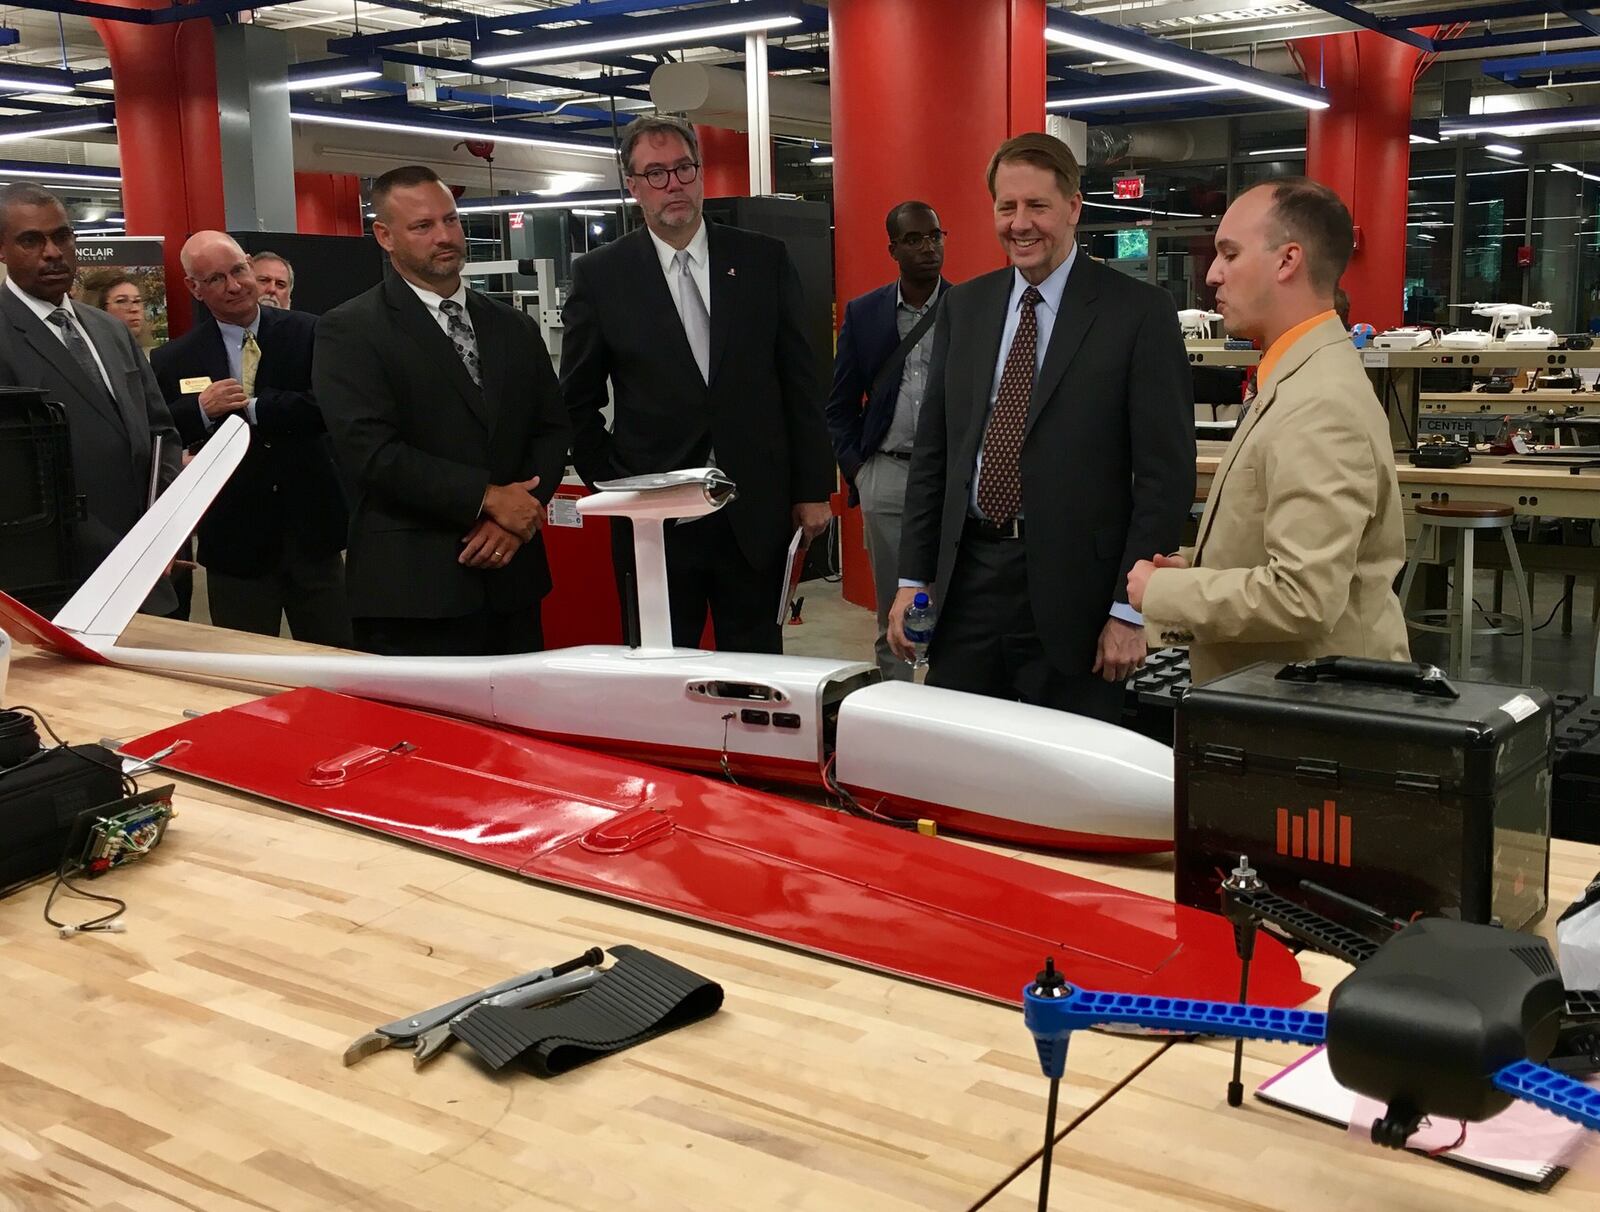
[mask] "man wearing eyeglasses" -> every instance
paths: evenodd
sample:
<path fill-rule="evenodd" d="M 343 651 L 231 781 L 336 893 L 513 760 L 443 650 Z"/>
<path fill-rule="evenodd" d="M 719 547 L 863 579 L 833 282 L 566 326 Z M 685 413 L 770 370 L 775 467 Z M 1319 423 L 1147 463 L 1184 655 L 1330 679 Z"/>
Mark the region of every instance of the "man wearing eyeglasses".
<path fill-rule="evenodd" d="M 189 290 L 207 312 L 188 333 L 153 351 L 150 361 L 186 446 L 201 444 L 224 418 L 237 413 L 252 428 L 246 457 L 200 522 L 198 560 L 205 569 L 211 623 L 237 630 L 277 636 L 285 615 L 296 640 L 345 647 L 351 639 L 341 555 L 345 542 L 347 514 L 330 440 L 310 383 L 317 320 L 309 314 L 261 306 L 255 272 L 242 248 L 224 231 L 201 231 L 190 237 L 179 254 Z"/>
<path fill-rule="evenodd" d="M 736 481 L 739 497 L 714 515 L 668 528 L 666 549 L 674 644 L 698 647 L 708 608 L 719 650 L 780 653 L 782 634 L 775 617 L 790 538 L 798 527 L 811 539 L 826 530 L 835 475 L 812 350 L 801 326 L 802 298 L 799 279 L 782 242 L 727 225 L 705 225 L 698 142 L 691 126 L 665 118 L 641 117 L 626 126 L 619 153 L 630 191 L 640 207 L 644 227 L 577 260 L 566 306 L 560 380 L 572 423 L 574 464 L 586 482 L 714 464 Z M 626 613 L 633 597 L 630 528 L 613 522 L 613 555 Z M 609 380 L 615 408 L 611 427 L 602 418 Z"/>
<path fill-rule="evenodd" d="M 833 384 L 827 404 L 828 423 L 838 463 L 851 488 L 851 503 L 861 506 L 878 610 L 877 662 L 885 679 L 911 680 L 913 668 L 890 651 L 887 635 L 889 610 L 897 584 L 897 564 L 907 476 L 922 398 L 927 386 L 934 310 L 947 283 L 942 278 L 945 234 L 932 207 L 920 201 L 906 201 L 891 209 L 886 218 L 889 254 L 899 268 L 898 280 L 848 302 L 836 347 Z"/>

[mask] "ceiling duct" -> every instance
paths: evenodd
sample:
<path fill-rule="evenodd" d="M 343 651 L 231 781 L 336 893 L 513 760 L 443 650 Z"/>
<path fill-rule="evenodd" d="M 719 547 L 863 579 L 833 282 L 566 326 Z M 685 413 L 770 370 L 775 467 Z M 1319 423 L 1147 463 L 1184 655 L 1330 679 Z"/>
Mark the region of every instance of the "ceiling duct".
<path fill-rule="evenodd" d="M 1180 163 L 1196 158 L 1196 133 L 1192 123 L 1155 125 L 1090 127 L 1087 133 L 1087 162 L 1090 167 L 1113 167 L 1137 165 L 1144 163 Z"/>
<path fill-rule="evenodd" d="M 651 98 L 660 111 L 685 114 L 691 122 L 739 130 L 747 130 L 748 118 L 745 74 L 728 68 L 694 63 L 666 63 L 654 69 L 650 83 Z M 831 117 L 828 87 L 786 77 L 768 75 L 772 132 L 831 142 Z"/>

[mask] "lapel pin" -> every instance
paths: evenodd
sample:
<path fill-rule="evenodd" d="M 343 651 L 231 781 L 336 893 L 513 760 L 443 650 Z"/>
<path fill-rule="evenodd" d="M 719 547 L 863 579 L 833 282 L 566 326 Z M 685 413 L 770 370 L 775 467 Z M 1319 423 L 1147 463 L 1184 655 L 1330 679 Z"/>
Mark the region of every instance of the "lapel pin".
<path fill-rule="evenodd" d="M 727 276 L 732 277 L 736 277 L 736 268 L 730 266 L 727 271 Z"/>

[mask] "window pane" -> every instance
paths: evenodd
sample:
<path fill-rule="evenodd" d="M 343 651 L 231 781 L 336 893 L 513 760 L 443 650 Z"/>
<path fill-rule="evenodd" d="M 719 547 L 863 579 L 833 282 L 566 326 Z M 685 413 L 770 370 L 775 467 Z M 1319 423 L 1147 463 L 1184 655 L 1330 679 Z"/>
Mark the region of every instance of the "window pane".
<path fill-rule="evenodd" d="M 1508 164 L 1504 159 L 1476 149 L 1467 155 L 1467 203 L 1461 229 L 1462 247 L 1461 297 L 1453 302 L 1470 306 L 1473 302 L 1521 302 L 1521 272 L 1516 263 L 1517 250 L 1526 240 L 1527 168 Z M 1489 321 L 1457 307 L 1451 323 L 1462 328 L 1487 328 Z"/>
<path fill-rule="evenodd" d="M 1457 327 L 1461 316 L 1448 308 L 1451 266 L 1455 253 L 1454 199 L 1456 176 L 1454 151 L 1413 154 L 1411 161 L 1407 216 L 1404 320 L 1406 324 Z M 1352 316 L 1353 321 L 1360 322 L 1361 316 Z"/>
<path fill-rule="evenodd" d="M 1600 164 L 1592 153 L 1600 151 L 1600 145 L 1575 143 L 1564 146 L 1552 145 L 1543 149 L 1549 160 L 1536 168 L 1534 181 L 1533 262 L 1530 272 L 1530 302 L 1548 302 L 1553 314 L 1532 322 L 1564 334 L 1600 330 L 1600 201 Z"/>

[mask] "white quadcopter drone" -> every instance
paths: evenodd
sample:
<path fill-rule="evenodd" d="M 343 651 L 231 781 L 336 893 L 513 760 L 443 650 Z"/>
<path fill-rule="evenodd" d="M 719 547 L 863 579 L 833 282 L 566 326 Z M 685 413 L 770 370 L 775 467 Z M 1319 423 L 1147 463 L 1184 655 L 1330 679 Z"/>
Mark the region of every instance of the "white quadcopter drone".
<path fill-rule="evenodd" d="M 1213 335 L 1212 325 L 1221 321 L 1223 317 L 1219 313 L 1203 309 L 1179 309 L 1178 314 L 1183 338 L 1198 340 L 1210 339 Z"/>
<path fill-rule="evenodd" d="M 1472 329 L 1458 330 L 1444 335 L 1438 344 L 1444 349 L 1483 350 L 1495 345 L 1508 349 L 1547 349 L 1555 347 L 1560 338 L 1552 329 L 1533 326 L 1531 322 L 1534 318 L 1551 314 L 1550 302 L 1539 302 L 1529 305 L 1506 303 L 1480 303 L 1470 305 L 1471 313 L 1491 320 L 1488 331 Z M 1452 306 L 1466 309 L 1469 305 L 1457 304 Z"/>

